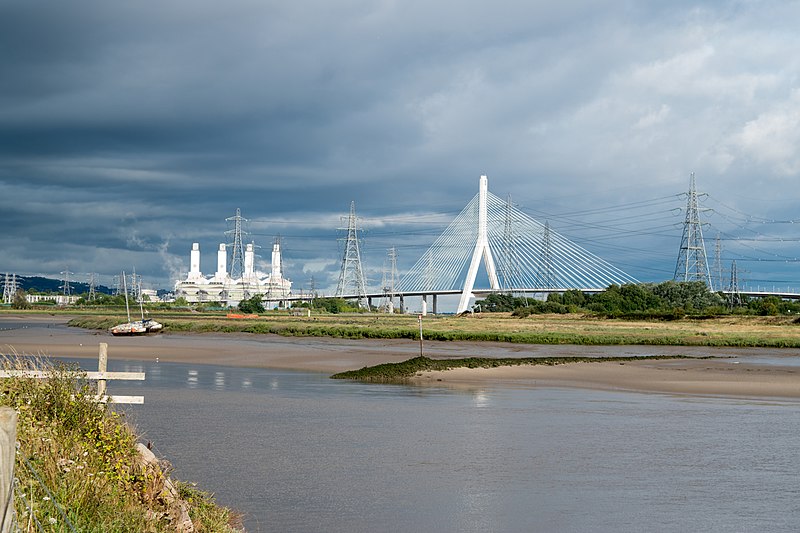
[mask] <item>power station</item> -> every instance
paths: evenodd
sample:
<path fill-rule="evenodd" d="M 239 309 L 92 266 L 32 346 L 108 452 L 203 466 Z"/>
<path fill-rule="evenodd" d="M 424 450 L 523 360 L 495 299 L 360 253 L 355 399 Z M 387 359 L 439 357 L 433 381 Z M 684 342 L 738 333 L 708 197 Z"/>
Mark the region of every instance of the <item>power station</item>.
<path fill-rule="evenodd" d="M 200 243 L 193 243 L 190 255 L 190 269 L 186 279 L 177 281 L 174 288 L 176 298 L 184 297 L 189 303 L 219 302 L 224 306 L 235 306 L 241 301 L 260 294 L 265 302 L 273 302 L 281 307 L 284 300 L 290 296 L 292 282 L 282 276 L 280 242 L 276 240 L 272 248 L 270 273 L 265 275 L 255 270 L 255 243 L 245 244 L 243 256 L 243 265 L 239 266 L 242 257 L 236 251 L 242 241 L 241 217 L 238 208 L 235 221 L 233 256 L 230 272 L 228 268 L 228 246 L 224 243 L 220 243 L 217 253 L 217 263 L 215 275 L 206 278 L 201 272 Z"/>

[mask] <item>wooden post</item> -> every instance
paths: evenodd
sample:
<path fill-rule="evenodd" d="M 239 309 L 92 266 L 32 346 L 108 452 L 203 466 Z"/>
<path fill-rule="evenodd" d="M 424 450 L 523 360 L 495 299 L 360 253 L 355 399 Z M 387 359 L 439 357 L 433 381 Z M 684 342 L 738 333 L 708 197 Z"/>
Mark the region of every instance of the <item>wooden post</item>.
<path fill-rule="evenodd" d="M 103 373 L 107 372 L 107 353 L 108 343 L 99 343 L 99 351 L 98 372 Z M 107 385 L 107 379 L 98 379 L 97 392 L 98 396 L 101 398 L 106 395 Z"/>
<path fill-rule="evenodd" d="M 13 493 L 14 468 L 16 456 L 16 434 L 17 414 L 15 410 L 4 406 L 0 411 L 0 528 L 0 532 L 5 533 L 11 532 L 15 516 Z"/>
<path fill-rule="evenodd" d="M 419 313 L 418 317 L 419 325 L 419 333 L 420 353 L 420 357 L 424 356 L 423 355 L 423 336 L 422 319 L 423 315 Z"/>

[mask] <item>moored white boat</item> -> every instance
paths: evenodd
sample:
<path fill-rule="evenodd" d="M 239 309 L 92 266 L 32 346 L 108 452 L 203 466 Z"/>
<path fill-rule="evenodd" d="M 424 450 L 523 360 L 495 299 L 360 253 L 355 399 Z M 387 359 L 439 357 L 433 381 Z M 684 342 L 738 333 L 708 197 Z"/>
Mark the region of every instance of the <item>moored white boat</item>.
<path fill-rule="evenodd" d="M 131 321 L 130 314 L 127 291 L 126 279 L 124 270 L 122 275 L 125 297 L 127 318 L 128 322 L 114 326 L 109 330 L 112 335 L 117 336 L 127 336 L 144 335 L 148 333 L 156 333 L 163 329 L 163 325 L 156 321 L 148 318 L 144 319 L 144 312 L 140 299 L 140 308 L 142 315 L 142 319 L 138 321 Z"/>
<path fill-rule="evenodd" d="M 117 336 L 124 336 L 143 335 L 147 333 L 147 328 L 138 321 L 136 322 L 129 322 L 117 325 L 113 327 L 109 330 L 112 335 Z"/>
<path fill-rule="evenodd" d="M 157 333 L 163 329 L 163 325 L 155 320 L 148 318 L 144 319 L 144 317 L 141 321 L 137 321 L 137 324 L 140 324 L 146 329 L 147 333 Z"/>

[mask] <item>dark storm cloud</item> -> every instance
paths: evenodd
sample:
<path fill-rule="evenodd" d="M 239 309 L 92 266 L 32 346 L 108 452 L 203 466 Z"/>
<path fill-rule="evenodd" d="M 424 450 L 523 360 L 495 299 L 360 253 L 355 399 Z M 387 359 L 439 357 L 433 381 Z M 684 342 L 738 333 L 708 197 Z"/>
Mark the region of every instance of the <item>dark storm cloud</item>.
<path fill-rule="evenodd" d="M 490 189 L 527 209 L 642 279 L 668 278 L 679 245 L 682 199 L 664 206 L 657 223 L 635 203 L 685 192 L 690 171 L 697 172 L 699 187 L 734 210 L 792 220 L 799 204 L 790 191 L 800 172 L 800 97 L 796 33 L 797 5 L 778 2 L 631 3 L 607 2 L 420 2 L 364 1 L 324 2 L 135 2 L 122 5 L 89 0 L 73 2 L 3 2 L 0 6 L 0 190 L 2 270 L 53 275 L 65 268 L 110 274 L 133 265 L 156 285 L 167 288 L 186 263 L 191 242 L 201 242 L 205 261 L 212 257 L 237 206 L 252 222 L 253 237 L 266 249 L 275 235 L 282 234 L 289 277 L 304 285 L 313 274 L 319 286 L 331 286 L 338 272 L 337 228 L 353 199 L 368 228 L 365 243 L 372 278 L 379 278 L 387 247 L 402 243 L 401 266 L 412 264 L 447 222 L 430 225 L 426 233 L 397 220 L 432 213 L 455 215 L 476 192 L 478 175 L 489 173 Z M 718 228 L 732 235 L 737 225 L 720 218 Z M 737 195 L 757 180 L 756 197 Z M 785 226 L 771 226 L 771 236 L 787 231 Z M 623 206 L 627 214 L 597 206 Z"/>

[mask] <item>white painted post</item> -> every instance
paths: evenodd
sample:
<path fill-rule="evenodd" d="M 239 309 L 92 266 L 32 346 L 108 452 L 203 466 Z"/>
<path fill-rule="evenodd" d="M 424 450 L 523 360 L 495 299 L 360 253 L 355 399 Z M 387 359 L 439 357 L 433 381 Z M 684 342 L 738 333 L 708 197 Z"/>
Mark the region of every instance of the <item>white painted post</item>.
<path fill-rule="evenodd" d="M 107 372 L 107 353 L 108 343 L 99 343 L 99 351 L 98 372 L 103 373 Z M 97 393 L 100 398 L 104 397 L 106 395 L 107 385 L 107 379 L 98 379 L 97 389 Z"/>
<path fill-rule="evenodd" d="M 0 532 L 5 533 L 11 532 L 15 516 L 13 497 L 14 468 L 16 456 L 16 436 L 17 414 L 13 408 L 0 408 L 0 520 Z"/>

